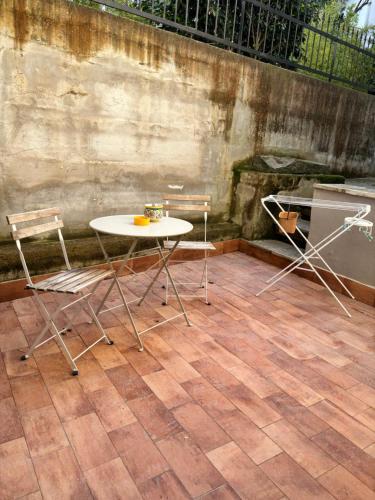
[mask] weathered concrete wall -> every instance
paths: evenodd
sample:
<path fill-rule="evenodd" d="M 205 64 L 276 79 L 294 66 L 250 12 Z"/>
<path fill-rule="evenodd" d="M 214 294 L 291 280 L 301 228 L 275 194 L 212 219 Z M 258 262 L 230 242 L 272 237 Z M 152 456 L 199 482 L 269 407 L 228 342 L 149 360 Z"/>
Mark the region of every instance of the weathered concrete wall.
<path fill-rule="evenodd" d="M 101 214 L 138 211 L 145 201 L 158 200 L 169 183 L 184 183 L 186 192 L 205 192 L 213 194 L 213 214 L 219 221 L 229 217 L 233 162 L 257 154 L 284 154 L 326 163 L 335 171 L 351 171 L 361 175 L 375 171 L 375 97 L 348 90 L 252 60 L 138 23 L 72 5 L 63 0 L 0 0 L 0 237 L 7 237 L 4 214 L 58 204 L 63 208 L 66 224 L 73 235 L 84 234 L 90 219 Z"/>

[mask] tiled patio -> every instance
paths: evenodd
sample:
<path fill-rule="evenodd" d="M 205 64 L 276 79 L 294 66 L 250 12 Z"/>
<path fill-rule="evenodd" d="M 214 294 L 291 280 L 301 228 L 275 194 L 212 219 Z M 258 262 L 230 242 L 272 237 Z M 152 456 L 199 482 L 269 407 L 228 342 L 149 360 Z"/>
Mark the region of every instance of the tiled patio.
<path fill-rule="evenodd" d="M 271 291 L 256 299 L 255 293 L 275 270 L 270 266 L 238 252 L 210 258 L 212 306 L 195 299 L 186 303 L 194 327 L 188 328 L 181 319 L 158 328 L 145 338 L 146 351 L 141 353 L 135 349 L 124 311 L 119 308 L 100 317 L 115 345 L 98 345 L 79 361 L 80 376 L 72 378 L 69 367 L 56 345 L 50 343 L 37 350 L 31 360 L 20 362 L 19 357 L 41 326 L 42 320 L 30 298 L 0 304 L 0 349 L 0 497 L 38 499 L 176 499 L 185 498 L 226 499 L 236 498 L 255 499 L 375 499 L 375 309 L 347 300 L 353 314 L 352 320 L 345 317 L 321 287 L 292 275 Z M 147 304 L 136 310 L 139 322 L 146 326 L 176 312 L 171 306 L 161 307 L 162 288 L 156 287 Z M 68 340 L 73 351 L 91 340 L 96 332 L 81 313 Z M 178 275 L 198 273 L 195 262 L 172 267 Z M 144 276 L 133 282 L 124 279 L 130 296 L 144 287 Z M 42 296 L 47 306 L 55 307 L 54 297 L 47 294 Z"/>

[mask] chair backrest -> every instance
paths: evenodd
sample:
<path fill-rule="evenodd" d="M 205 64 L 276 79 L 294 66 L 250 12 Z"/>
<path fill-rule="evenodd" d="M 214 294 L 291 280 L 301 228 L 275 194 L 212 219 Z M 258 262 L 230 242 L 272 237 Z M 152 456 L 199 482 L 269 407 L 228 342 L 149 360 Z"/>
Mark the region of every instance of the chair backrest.
<path fill-rule="evenodd" d="M 20 256 L 22 265 L 27 279 L 30 284 L 32 283 L 28 269 L 21 246 L 21 240 L 25 238 L 32 237 L 44 233 L 57 230 L 59 239 L 61 245 L 62 251 L 67 268 L 71 269 L 61 229 L 64 225 L 60 217 L 61 215 L 61 210 L 56 207 L 9 215 L 6 218 L 8 223 L 11 227 L 10 232 L 16 243 Z"/>
<path fill-rule="evenodd" d="M 166 213 L 167 218 L 169 215 L 169 211 L 202 212 L 204 217 L 204 241 L 208 240 L 207 239 L 207 218 L 208 214 L 211 210 L 211 195 L 199 195 L 177 194 L 164 194 L 163 197 L 163 207 Z"/>

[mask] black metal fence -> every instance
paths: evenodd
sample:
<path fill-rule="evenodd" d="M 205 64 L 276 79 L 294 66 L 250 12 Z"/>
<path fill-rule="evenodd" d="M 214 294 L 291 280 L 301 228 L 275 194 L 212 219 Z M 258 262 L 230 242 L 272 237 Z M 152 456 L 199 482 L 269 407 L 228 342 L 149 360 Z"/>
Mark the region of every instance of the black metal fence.
<path fill-rule="evenodd" d="M 287 68 L 302 72 L 311 73 L 321 78 L 336 82 L 375 94 L 375 39 L 374 32 L 363 30 L 352 26 L 339 16 L 332 16 L 322 13 L 321 8 L 322 3 L 317 0 L 126 0 L 72 0 L 82 4 L 94 6 L 118 15 L 139 17 L 153 26 L 173 31 L 268 62 Z"/>

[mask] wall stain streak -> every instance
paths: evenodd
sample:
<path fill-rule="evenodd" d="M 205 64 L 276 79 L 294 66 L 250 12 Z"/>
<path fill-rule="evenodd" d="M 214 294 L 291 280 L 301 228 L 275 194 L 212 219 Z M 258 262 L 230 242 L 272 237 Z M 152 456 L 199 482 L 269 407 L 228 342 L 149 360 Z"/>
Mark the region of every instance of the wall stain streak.
<path fill-rule="evenodd" d="M 264 71 L 258 66 L 257 68 L 255 81 L 256 81 L 253 91 L 253 97 L 251 101 L 251 106 L 254 112 L 255 118 L 254 143 L 254 155 L 259 154 L 263 151 L 263 145 L 267 129 L 267 125 L 269 114 L 269 110 L 271 99 L 271 81 L 268 72 Z"/>
<path fill-rule="evenodd" d="M 233 114 L 238 92 L 239 80 L 241 65 L 226 64 L 228 63 L 218 58 L 214 63 L 212 67 L 212 78 L 211 89 L 209 93 L 209 99 L 213 104 L 218 106 L 225 116 L 224 127 L 224 136 L 226 141 L 229 142 L 233 119 Z"/>
<path fill-rule="evenodd" d="M 138 62 L 158 70 L 161 64 L 161 59 L 167 45 L 161 43 L 163 36 L 167 38 L 169 34 L 161 32 L 154 33 L 152 28 L 141 23 L 133 22 L 124 30 L 124 19 L 112 15 L 76 5 L 62 0 L 49 1 L 33 0 L 4 0 L 5 5 L 0 6 L 4 11 L 0 24 L 9 28 L 14 37 L 15 48 L 22 50 L 25 44 L 31 40 L 41 42 L 53 46 L 57 46 L 72 53 L 78 61 L 87 59 L 106 49 L 122 52 Z"/>
<path fill-rule="evenodd" d="M 28 38 L 29 30 L 28 15 L 26 9 L 26 0 L 14 0 L 14 17 L 13 15 L 15 48 L 22 50 L 23 47 Z"/>

